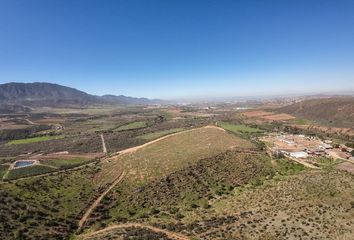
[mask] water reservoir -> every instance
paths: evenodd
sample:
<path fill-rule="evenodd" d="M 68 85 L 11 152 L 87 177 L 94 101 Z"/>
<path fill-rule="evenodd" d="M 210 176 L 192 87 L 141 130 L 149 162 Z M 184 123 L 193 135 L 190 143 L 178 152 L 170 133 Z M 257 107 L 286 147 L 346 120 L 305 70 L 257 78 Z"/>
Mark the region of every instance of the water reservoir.
<path fill-rule="evenodd" d="M 25 167 L 30 166 L 35 163 L 33 162 L 35 161 L 31 161 L 29 160 L 27 161 L 17 161 L 14 166 L 15 168 L 20 167 Z"/>

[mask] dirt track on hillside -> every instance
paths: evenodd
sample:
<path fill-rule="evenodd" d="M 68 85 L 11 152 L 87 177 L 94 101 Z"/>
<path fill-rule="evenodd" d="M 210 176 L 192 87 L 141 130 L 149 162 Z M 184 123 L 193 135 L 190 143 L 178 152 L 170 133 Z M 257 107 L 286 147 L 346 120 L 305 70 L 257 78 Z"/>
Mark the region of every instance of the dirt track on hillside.
<path fill-rule="evenodd" d="M 85 223 L 92 212 L 97 206 L 104 197 L 108 194 L 110 190 L 114 187 L 120 182 L 122 181 L 126 173 L 126 172 L 123 171 L 117 179 L 101 194 L 93 203 L 86 211 L 85 213 L 79 222 L 79 230 L 81 229 L 84 224 Z"/>
<path fill-rule="evenodd" d="M 106 194 L 107 195 L 110 190 L 115 187 L 118 183 L 122 181 L 126 173 L 123 169 L 122 174 L 101 194 L 87 210 L 79 222 L 79 230 L 81 229 L 89 217 L 91 213 L 97 206 L 103 198 Z M 142 145 L 126 149 L 118 152 L 113 155 L 120 155 L 132 153 L 137 151 L 138 150 L 157 142 L 162 140 L 179 134 L 188 132 L 193 131 L 200 128 L 195 128 L 197 129 L 192 129 L 171 134 L 164 136 L 146 143 Z M 206 126 L 202 128 L 212 128 L 220 130 L 225 132 L 225 130 L 219 127 L 215 126 Z M 104 160 L 108 161 L 108 158 Z"/>
<path fill-rule="evenodd" d="M 103 134 L 100 134 L 101 139 L 102 143 L 103 153 L 107 153 L 107 150 L 105 140 Z"/>
<path fill-rule="evenodd" d="M 155 232 L 162 233 L 166 234 L 169 238 L 177 240 L 189 240 L 190 238 L 186 236 L 179 234 L 163 229 L 143 224 L 137 223 L 125 223 L 127 224 L 123 224 L 113 225 L 108 227 L 97 231 L 78 236 L 78 239 L 84 240 L 94 236 L 98 234 L 102 233 L 116 229 L 123 228 L 128 228 L 132 227 L 141 228 L 145 228 L 151 230 Z"/>

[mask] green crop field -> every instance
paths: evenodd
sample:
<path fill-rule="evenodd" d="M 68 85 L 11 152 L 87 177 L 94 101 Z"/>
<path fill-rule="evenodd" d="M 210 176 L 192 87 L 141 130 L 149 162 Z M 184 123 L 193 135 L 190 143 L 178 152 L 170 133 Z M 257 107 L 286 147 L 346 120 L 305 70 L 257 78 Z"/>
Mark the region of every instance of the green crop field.
<path fill-rule="evenodd" d="M 43 165 L 44 164 L 56 167 L 62 169 L 69 168 L 81 165 L 91 161 L 93 160 L 91 159 L 84 158 L 80 157 L 76 157 L 78 158 L 66 159 L 61 159 L 47 160 L 43 161 Z"/>
<path fill-rule="evenodd" d="M 259 133 L 263 131 L 257 128 L 250 127 L 242 124 L 238 125 L 231 124 L 223 122 L 219 123 L 219 125 L 226 130 L 236 133 Z"/>
<path fill-rule="evenodd" d="M 297 118 L 293 121 L 297 124 L 302 125 L 310 124 L 311 122 L 309 120 L 301 118 Z"/>
<path fill-rule="evenodd" d="M 129 123 L 119 127 L 114 130 L 117 131 L 123 131 L 136 129 L 145 128 L 147 125 L 148 124 L 144 121 L 137 121 L 135 122 Z"/>
<path fill-rule="evenodd" d="M 7 145 L 16 145 L 25 144 L 41 142 L 56 139 L 61 139 L 65 137 L 63 136 L 42 136 L 40 137 L 36 137 L 23 139 L 13 140 L 8 142 Z"/>
<path fill-rule="evenodd" d="M 185 130 L 182 128 L 175 128 L 173 129 L 172 129 L 161 131 L 150 133 L 139 136 L 137 137 L 145 140 L 152 140 L 167 135 L 178 132 Z"/>
<path fill-rule="evenodd" d="M 7 180 L 11 180 L 19 178 L 24 177 L 32 176 L 46 173 L 56 171 L 56 170 L 57 169 L 46 166 L 38 165 L 33 165 L 35 166 L 30 166 L 26 167 L 18 168 L 10 170 L 10 171 L 7 177 Z"/>

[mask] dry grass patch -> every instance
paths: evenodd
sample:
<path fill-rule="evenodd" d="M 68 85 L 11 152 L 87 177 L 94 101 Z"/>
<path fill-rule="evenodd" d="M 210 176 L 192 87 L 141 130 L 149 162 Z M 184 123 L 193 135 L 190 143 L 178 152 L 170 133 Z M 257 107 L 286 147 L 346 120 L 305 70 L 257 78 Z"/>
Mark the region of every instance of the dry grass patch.
<path fill-rule="evenodd" d="M 122 168 L 127 172 L 126 181 L 133 183 L 141 183 L 161 177 L 187 166 L 202 158 L 205 158 L 225 151 L 234 147 L 251 148 L 255 146 L 247 141 L 227 133 L 220 129 L 216 128 L 200 128 L 189 131 L 182 132 L 178 134 L 171 136 L 140 149 L 134 152 L 114 157 L 102 163 L 102 171 L 96 177 L 96 183 L 100 185 L 112 182 L 119 174 Z"/>

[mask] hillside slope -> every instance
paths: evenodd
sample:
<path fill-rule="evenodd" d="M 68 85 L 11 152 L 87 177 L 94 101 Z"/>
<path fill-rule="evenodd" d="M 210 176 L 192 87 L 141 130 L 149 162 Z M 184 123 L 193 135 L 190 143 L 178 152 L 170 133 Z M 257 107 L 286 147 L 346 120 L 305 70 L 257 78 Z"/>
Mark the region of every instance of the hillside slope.
<path fill-rule="evenodd" d="M 284 107 L 277 110 L 279 112 L 287 113 L 295 116 L 300 118 L 304 118 L 315 121 L 321 124 L 338 127 L 354 127 L 354 97 L 333 97 L 326 99 L 315 99 L 307 100 Z"/>
<path fill-rule="evenodd" d="M 13 103 L 33 105 L 46 105 L 46 106 L 54 104 L 91 104 L 97 101 L 96 97 L 75 89 L 55 84 L 47 83 L 9 83 L 0 85 L 0 99 L 1 103 Z"/>

